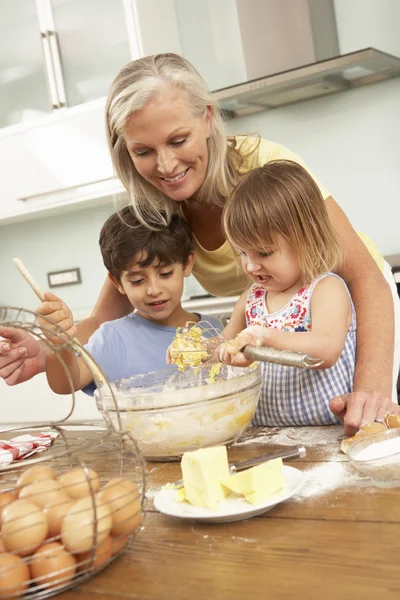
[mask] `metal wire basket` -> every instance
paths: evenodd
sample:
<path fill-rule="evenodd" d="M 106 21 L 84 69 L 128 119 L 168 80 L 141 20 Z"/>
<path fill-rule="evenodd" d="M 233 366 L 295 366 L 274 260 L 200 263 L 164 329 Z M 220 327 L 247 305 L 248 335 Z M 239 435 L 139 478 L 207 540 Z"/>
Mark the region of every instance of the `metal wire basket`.
<path fill-rule="evenodd" d="M 144 461 L 132 434 L 109 424 L 68 421 L 75 407 L 75 394 L 71 386 L 71 401 L 65 418 L 52 422 L 0 431 L 0 440 L 9 440 L 26 433 L 34 435 L 50 433 L 57 437 L 50 448 L 32 458 L 17 460 L 0 467 L 0 515 L 1 527 L 0 550 L 0 598 L 46 598 L 80 584 L 104 568 L 129 546 L 140 527 L 143 516 L 142 508 L 146 487 Z M 67 348 L 79 353 L 91 371 L 95 382 L 101 381 L 101 388 L 109 397 L 113 395 L 113 390 L 104 374 L 88 353 L 62 329 L 48 319 L 38 321 L 39 316 L 28 310 L 10 307 L 0 307 L 0 326 L 23 329 L 46 345 L 47 351 L 56 353 Z M 44 337 L 48 327 L 53 337 L 58 336 L 62 343 L 58 346 Z M 65 397 L 59 401 L 65 403 Z"/>

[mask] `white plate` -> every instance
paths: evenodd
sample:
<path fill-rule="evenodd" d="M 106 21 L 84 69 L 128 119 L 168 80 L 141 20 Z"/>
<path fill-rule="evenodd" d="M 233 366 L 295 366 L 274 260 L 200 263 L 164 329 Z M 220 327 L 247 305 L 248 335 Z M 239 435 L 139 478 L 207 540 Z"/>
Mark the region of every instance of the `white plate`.
<path fill-rule="evenodd" d="M 154 496 L 154 504 L 156 509 L 165 514 L 178 518 L 220 523 L 225 522 L 231 522 L 249 518 L 261 514 L 291 497 L 302 487 L 304 480 L 304 474 L 296 468 L 283 465 L 284 484 L 283 488 L 271 496 L 263 504 L 253 505 L 246 501 L 242 496 L 232 493 L 221 503 L 218 510 L 214 511 L 205 508 L 193 506 L 187 502 L 176 502 L 175 499 L 176 490 L 162 489 Z"/>

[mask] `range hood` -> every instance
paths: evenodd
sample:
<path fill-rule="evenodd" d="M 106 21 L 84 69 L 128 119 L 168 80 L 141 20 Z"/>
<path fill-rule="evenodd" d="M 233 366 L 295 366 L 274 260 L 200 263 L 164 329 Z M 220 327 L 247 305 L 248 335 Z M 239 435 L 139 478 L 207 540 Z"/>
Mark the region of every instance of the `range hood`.
<path fill-rule="evenodd" d="M 400 75 L 400 58 L 396 57 L 373 48 L 368 48 L 324 60 L 239 84 L 214 91 L 213 95 L 228 118 L 239 117 L 297 102 L 342 91 L 396 77 Z"/>

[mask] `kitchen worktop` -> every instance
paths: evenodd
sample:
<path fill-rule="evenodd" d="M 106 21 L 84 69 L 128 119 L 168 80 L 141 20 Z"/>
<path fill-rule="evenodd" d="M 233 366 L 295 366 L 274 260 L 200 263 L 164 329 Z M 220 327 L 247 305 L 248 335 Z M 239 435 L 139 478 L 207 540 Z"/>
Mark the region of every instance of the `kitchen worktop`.
<path fill-rule="evenodd" d="M 158 513 L 153 506 L 154 495 L 163 484 L 180 479 L 179 463 L 147 463 L 148 486 L 144 520 L 140 531 L 125 553 L 98 575 L 80 586 L 59 596 L 60 600 L 84 599 L 89 600 L 133 599 L 140 600 L 242 600 L 246 598 L 297 599 L 398 599 L 400 592 L 400 578 L 398 566 L 398 542 L 400 535 L 400 517 L 399 488 L 377 488 L 367 479 L 357 474 L 339 449 L 343 430 L 341 426 L 328 427 L 251 429 L 229 449 L 229 460 L 235 462 L 279 447 L 302 443 L 307 449 L 307 457 L 289 463 L 305 473 L 305 485 L 294 497 L 258 517 L 233 523 L 210 524 L 174 519 Z M 97 468 L 108 457 L 99 455 Z"/>

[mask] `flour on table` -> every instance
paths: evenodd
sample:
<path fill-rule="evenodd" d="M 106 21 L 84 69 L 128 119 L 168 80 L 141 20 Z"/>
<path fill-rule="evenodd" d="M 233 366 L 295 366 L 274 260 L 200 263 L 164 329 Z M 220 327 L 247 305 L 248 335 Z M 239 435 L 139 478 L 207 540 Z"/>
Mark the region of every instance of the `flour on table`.
<path fill-rule="evenodd" d="M 373 485 L 370 479 L 355 473 L 349 463 L 345 462 L 326 462 L 310 469 L 304 472 L 305 478 L 305 482 L 299 493 L 292 499 L 297 500 L 303 500 L 310 497 L 324 494 L 333 490 L 342 488 L 363 487 L 370 487 Z"/>
<path fill-rule="evenodd" d="M 302 444 L 306 446 L 323 445 L 331 443 L 335 443 L 339 444 L 344 435 L 342 424 L 337 426 L 326 426 L 282 428 L 273 428 L 265 434 L 252 438 L 246 439 L 246 435 L 234 444 L 238 446 L 246 445 L 255 443 L 260 444 L 269 444 L 289 446 Z"/>

